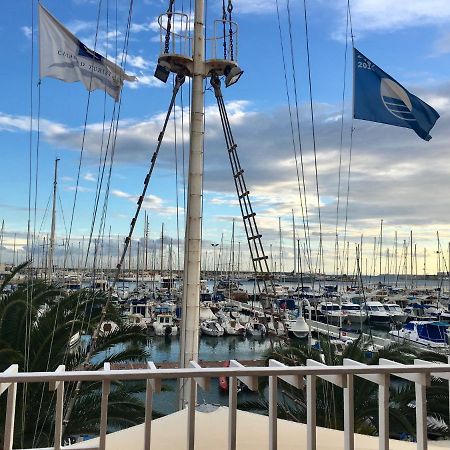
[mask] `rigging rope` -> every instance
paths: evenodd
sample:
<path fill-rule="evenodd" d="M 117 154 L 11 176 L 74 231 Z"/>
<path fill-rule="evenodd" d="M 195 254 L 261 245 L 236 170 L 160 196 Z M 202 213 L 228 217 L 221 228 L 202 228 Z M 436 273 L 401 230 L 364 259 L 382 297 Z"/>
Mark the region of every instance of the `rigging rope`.
<path fill-rule="evenodd" d="M 342 106 L 341 110 L 340 133 L 339 156 L 338 179 L 337 193 L 336 212 L 335 237 L 335 268 L 334 273 L 338 275 L 340 271 L 339 250 L 339 237 L 338 233 L 339 217 L 340 196 L 341 184 L 341 177 L 342 159 L 343 145 L 344 123 L 345 100 L 346 86 L 347 61 L 348 41 L 348 35 L 349 21 L 348 10 L 347 8 L 346 21 L 346 31 L 344 57 L 343 87 L 342 92 Z M 344 250 L 345 248 L 345 242 L 344 244 Z"/>
<path fill-rule="evenodd" d="M 176 108 L 176 104 L 174 104 L 173 111 L 174 138 L 174 148 L 175 170 L 175 183 L 176 205 L 176 219 L 177 241 L 177 270 L 179 274 L 180 268 L 180 244 L 179 207 L 178 177 L 178 152 L 177 133 Z M 176 82 L 175 77 L 173 77 L 173 86 Z"/>
<path fill-rule="evenodd" d="M 255 217 L 256 215 L 253 210 L 244 177 L 244 171 L 241 167 L 237 150 L 237 145 L 234 140 L 223 97 L 221 90 L 221 83 L 217 75 L 211 76 L 211 86 L 213 87 L 218 107 L 234 181 L 245 231 L 258 289 L 260 293 L 264 293 L 268 297 L 270 312 L 274 326 L 275 334 L 278 334 L 278 324 L 275 320 L 273 309 L 273 302 L 269 299 L 276 296 L 275 289 L 273 282 L 273 277 L 269 269 L 268 258 L 265 254 L 263 246 Z M 284 320 L 281 320 L 284 331 L 288 339 L 288 332 Z M 281 319 L 281 314 L 278 306 L 278 317 Z M 266 311 L 264 307 L 264 316 L 267 323 Z M 261 290 L 261 282 L 265 288 Z M 271 338 L 271 346 L 273 346 Z"/>
<path fill-rule="evenodd" d="M 310 111 L 312 130 L 313 149 L 314 157 L 315 180 L 317 201 L 317 209 L 319 224 L 319 240 L 318 259 L 318 263 L 316 267 L 324 273 L 323 244 L 322 222 L 321 217 L 321 211 L 320 198 L 318 174 L 317 153 L 315 131 L 315 125 L 312 88 L 311 65 L 310 59 L 309 38 L 307 11 L 306 0 L 303 0 L 304 10 L 305 30 L 305 34 L 307 58 L 308 79 Z"/>
<path fill-rule="evenodd" d="M 26 248 L 26 259 L 31 260 L 32 250 L 30 249 L 31 217 L 32 180 L 32 172 L 33 160 L 32 156 L 33 148 L 33 122 L 34 104 L 33 99 L 34 95 L 34 47 L 35 15 L 34 10 L 35 4 L 34 0 L 31 0 L 31 42 L 30 81 L 29 89 L 30 100 L 29 133 L 29 152 L 28 156 L 29 160 L 28 199 L 27 239 Z M 31 314 L 32 292 L 32 267 L 27 267 L 28 272 L 26 290 L 26 308 L 25 329 L 24 352 L 24 371 L 28 371 L 29 363 L 29 338 L 31 331 Z M 25 385 L 22 394 L 23 405 L 21 421 L 22 426 L 21 441 L 21 445 L 23 448 L 25 429 L 25 422 L 26 418 L 25 414 L 27 399 L 27 385 Z"/>
<path fill-rule="evenodd" d="M 85 114 L 82 137 L 82 140 L 78 165 L 77 176 L 73 203 L 72 208 L 70 224 L 69 229 L 69 233 L 67 242 L 70 243 L 72 232 L 76 206 L 78 193 L 81 170 L 84 152 L 87 129 L 87 124 L 90 106 L 91 92 L 91 88 L 93 76 L 93 70 L 91 70 L 90 77 Z M 100 17 L 102 1 L 103 0 L 99 0 L 97 16 L 96 29 L 94 41 L 94 46 L 93 51 L 95 52 L 97 47 Z M 64 262 L 63 267 L 66 268 L 66 258 L 64 258 Z"/>
<path fill-rule="evenodd" d="M 304 234 L 307 247 L 306 256 L 306 263 L 309 268 L 310 273 L 313 274 L 313 271 L 311 263 L 311 245 L 308 212 L 306 201 L 306 192 L 304 171 L 302 147 L 299 122 L 297 113 L 297 127 L 299 143 L 299 149 L 301 169 L 302 179 L 302 183 L 300 180 L 300 175 L 298 157 L 294 132 L 293 115 L 291 105 L 290 95 L 287 76 L 286 62 L 284 49 L 278 0 L 276 0 L 277 17 L 282 59 L 284 74 L 285 88 L 286 92 L 290 124 L 292 142 L 296 171 L 297 183 L 301 209 Z M 295 65 L 293 68 L 294 90 L 296 96 L 296 88 Z M 291 56 L 293 60 L 293 48 L 291 44 Z M 292 36 L 290 32 L 290 41 L 292 45 Z M 302 193 L 302 185 L 303 187 L 303 196 Z"/>
<path fill-rule="evenodd" d="M 131 220 L 129 233 L 125 240 L 125 244 L 119 261 L 117 265 L 115 274 L 112 285 L 109 290 L 109 294 L 106 302 L 102 309 L 100 319 L 96 328 L 92 336 L 90 348 L 84 363 L 86 365 L 90 360 L 94 352 L 96 344 L 100 331 L 101 324 L 104 319 L 111 300 L 112 292 L 117 282 L 131 239 L 147 190 L 151 176 L 153 172 L 166 129 L 175 101 L 176 96 L 180 86 L 184 83 L 185 77 L 181 75 L 177 75 L 171 101 L 165 119 L 162 130 L 158 137 L 158 143 L 155 151 L 151 159 L 150 167 L 144 181 L 144 186 L 137 203 L 137 208 L 133 219 Z M 81 381 L 78 381 L 71 399 L 68 404 L 67 410 L 63 422 L 63 432 L 69 421 L 76 399 L 81 387 Z"/>
<path fill-rule="evenodd" d="M 351 167 L 352 161 L 353 139 L 353 135 L 355 130 L 354 125 L 354 115 L 352 112 L 351 119 L 350 133 L 349 154 L 349 158 L 347 174 L 347 179 L 346 202 L 345 211 L 344 234 L 344 248 L 347 241 L 347 231 L 348 219 L 349 201 L 350 187 Z M 350 4 L 350 0 L 347 0 L 347 12 L 348 22 L 350 30 L 350 36 L 352 45 L 352 49 L 354 49 L 354 39 L 352 22 Z"/>

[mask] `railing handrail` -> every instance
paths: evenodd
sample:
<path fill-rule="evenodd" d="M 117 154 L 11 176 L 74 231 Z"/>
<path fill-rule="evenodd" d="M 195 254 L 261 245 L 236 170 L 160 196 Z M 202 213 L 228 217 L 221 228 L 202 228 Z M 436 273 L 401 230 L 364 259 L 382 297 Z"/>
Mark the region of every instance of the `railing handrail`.
<path fill-rule="evenodd" d="M 317 450 L 317 405 L 317 379 L 320 378 L 343 389 L 344 408 L 344 449 L 355 450 L 354 405 L 354 376 L 361 377 L 378 385 L 379 450 L 389 450 L 389 393 L 390 379 L 392 375 L 411 381 L 415 384 L 416 411 L 416 437 L 418 450 L 428 450 L 426 391 L 432 376 L 448 380 L 450 386 L 450 356 L 447 363 L 431 362 L 415 359 L 413 364 L 405 365 L 382 358 L 379 365 L 368 365 L 349 359 L 343 359 L 343 366 L 327 366 L 317 361 L 308 359 L 305 366 L 287 366 L 275 360 L 269 360 L 269 367 L 247 367 L 234 360 L 230 360 L 230 367 L 202 368 L 197 362 L 190 362 L 190 368 L 157 369 L 153 362 L 148 362 L 148 369 L 129 369 L 110 370 L 110 363 L 105 363 L 103 370 L 91 371 L 86 370 L 66 372 L 64 366 L 59 366 L 55 372 L 32 372 L 18 373 L 18 365 L 12 365 L 0 375 L 0 395 L 7 390 L 6 415 L 3 448 L 9 450 L 13 448 L 15 408 L 17 393 L 17 383 L 49 382 L 49 389 L 56 392 L 54 439 L 54 446 L 48 449 L 61 450 L 64 400 L 64 383 L 68 381 L 98 381 L 102 383 L 102 392 L 98 446 L 94 445 L 90 449 L 107 450 L 108 412 L 108 398 L 110 391 L 111 382 L 121 380 L 146 380 L 146 391 L 143 450 L 150 450 L 152 422 L 152 394 L 160 392 L 161 380 L 184 378 L 189 384 L 189 400 L 187 404 L 187 448 L 191 450 L 195 449 L 195 412 L 197 393 L 197 385 L 208 390 L 210 377 L 229 376 L 228 450 L 236 450 L 237 436 L 236 430 L 237 418 L 237 384 L 239 380 L 252 390 L 258 390 L 258 377 L 269 377 L 269 450 L 277 450 L 277 409 L 278 381 L 281 380 L 297 388 L 306 388 L 307 426 L 307 450 Z"/>
<path fill-rule="evenodd" d="M 403 365 L 387 365 L 383 364 L 377 365 L 349 366 L 296 366 L 274 367 L 254 367 L 192 368 L 148 369 L 118 369 L 106 371 L 101 370 L 93 371 L 88 370 L 64 372 L 38 372 L 0 373 L 0 383 L 23 383 L 69 381 L 102 381 L 168 379 L 191 378 L 213 378 L 221 376 L 278 376 L 295 375 L 299 376 L 318 375 L 347 375 L 370 374 L 419 374 L 443 374 L 450 373 L 450 364 L 440 363 L 431 363 L 427 364 Z"/>

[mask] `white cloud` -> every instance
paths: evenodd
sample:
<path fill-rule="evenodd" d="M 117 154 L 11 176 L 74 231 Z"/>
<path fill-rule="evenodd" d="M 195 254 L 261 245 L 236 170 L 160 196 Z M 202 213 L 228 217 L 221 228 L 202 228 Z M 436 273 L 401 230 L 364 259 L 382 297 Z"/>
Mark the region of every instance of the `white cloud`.
<path fill-rule="evenodd" d="M 419 27 L 433 25 L 443 25 L 450 24 L 450 2 L 447 0 L 428 0 L 425 2 L 421 0 L 353 0 L 351 3 L 351 10 L 354 33 L 357 38 L 369 32 L 392 32 L 413 27 Z M 345 36 L 345 20 L 347 0 L 341 0 L 338 2 L 333 2 L 333 5 L 340 13 L 337 30 L 332 36 L 340 40 Z M 324 7 L 329 8 L 331 3 L 324 1 Z M 436 44 L 437 46 L 442 45 L 446 46 L 444 41 L 442 44 Z"/>
<path fill-rule="evenodd" d="M 24 34 L 26 38 L 31 38 L 32 34 L 32 28 L 28 26 L 23 26 L 20 28 L 23 33 Z"/>
<path fill-rule="evenodd" d="M 142 206 L 145 209 L 154 211 L 157 214 L 161 216 L 171 216 L 177 213 L 177 207 L 167 206 L 165 205 L 165 201 L 160 197 L 151 194 L 145 196 Z M 127 193 L 123 191 L 115 189 L 111 191 L 112 195 L 119 198 L 127 200 L 135 204 L 140 196 Z M 182 212 L 182 208 L 180 211 Z"/>
<path fill-rule="evenodd" d="M 450 32 L 446 32 L 441 35 L 434 43 L 433 47 L 435 55 L 439 55 L 446 54 L 450 53 Z"/>
<path fill-rule="evenodd" d="M 93 192 L 93 189 L 79 185 L 78 184 L 78 192 L 84 193 L 87 192 Z M 65 186 L 63 189 L 66 191 L 76 191 L 77 189 L 77 187 L 75 186 Z"/>
<path fill-rule="evenodd" d="M 94 174 L 87 172 L 89 173 L 86 173 L 83 177 L 84 180 L 94 182 L 97 180 Z"/>
<path fill-rule="evenodd" d="M 358 30 L 379 30 L 392 31 L 409 27 L 450 22 L 450 2 L 447 0 L 428 0 L 425 2 L 421 0 L 356 0 L 351 3 L 351 9 L 353 21 Z"/>
<path fill-rule="evenodd" d="M 154 68 L 154 63 L 149 60 L 150 59 L 145 59 L 141 56 L 140 55 L 136 55 L 136 56 L 128 54 L 126 58 L 127 64 L 128 65 L 134 68 L 145 70 L 150 68 L 150 67 Z M 121 60 L 121 58 L 118 59 Z"/>
<path fill-rule="evenodd" d="M 450 126 L 450 83 L 426 90 L 422 90 L 416 94 L 437 106 L 441 116 L 432 132 L 433 140 L 427 143 L 421 140 L 410 130 L 361 121 L 355 122 L 352 170 L 350 186 L 348 234 L 354 241 L 362 232 L 366 236 L 377 236 L 380 218 L 385 219 L 386 235 L 411 229 L 418 235 L 434 239 L 434 231 L 447 229 L 450 222 L 450 201 L 444 194 L 450 185 L 450 164 L 447 153 L 450 141 L 447 131 Z M 278 217 L 289 218 L 293 208 L 300 228 L 301 224 L 301 208 L 291 143 L 287 108 L 259 111 L 250 103 L 236 100 L 227 104 L 229 115 L 246 181 L 258 222 L 265 239 L 276 239 Z M 336 221 L 337 177 L 339 154 L 340 121 L 335 119 L 338 105 L 316 104 L 316 134 L 320 197 L 323 232 L 332 242 Z M 206 106 L 205 178 L 205 201 L 218 207 L 225 206 L 225 215 L 221 212 L 224 222 L 240 215 L 220 122 L 216 106 Z M 166 113 L 162 112 L 144 120 L 127 119 L 121 122 L 118 135 L 115 167 L 123 170 L 130 164 L 136 165 L 148 164 L 149 148 L 154 148 Z M 312 235 L 317 244 L 318 220 L 314 163 L 310 129 L 307 125 L 309 113 L 305 104 L 301 110 L 303 154 L 308 209 Z M 40 119 L 44 140 L 61 150 L 61 142 L 69 149 L 79 149 L 82 131 Z M 172 120 L 158 158 L 156 176 L 174 175 L 173 147 L 175 138 Z M 86 135 L 85 147 L 86 157 L 98 161 L 102 130 L 101 124 L 91 124 Z M 345 199 L 348 157 L 349 117 L 344 122 L 346 126 L 341 186 L 339 232 L 342 233 Z M 26 117 L 0 114 L 0 130 L 28 132 L 29 121 Z M 158 196 L 148 195 L 143 206 L 160 215 L 173 215 L 177 210 Z M 117 189 L 111 194 L 118 199 L 123 199 L 131 207 L 139 196 Z M 177 140 L 181 146 L 181 110 L 177 108 Z M 185 109 L 185 142 L 188 142 L 189 112 Z"/>

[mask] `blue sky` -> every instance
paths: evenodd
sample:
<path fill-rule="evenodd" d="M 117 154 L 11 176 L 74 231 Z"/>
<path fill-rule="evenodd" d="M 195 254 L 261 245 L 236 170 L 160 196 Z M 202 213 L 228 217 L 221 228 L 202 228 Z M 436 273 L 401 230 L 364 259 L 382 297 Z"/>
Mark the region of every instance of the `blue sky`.
<path fill-rule="evenodd" d="M 355 45 L 384 70 L 437 109 L 442 116 L 431 133 L 433 140 L 427 144 L 409 130 L 355 121 L 355 128 L 348 216 L 348 235 L 351 248 L 364 235 L 366 258 L 372 263 L 373 238 L 378 236 L 380 220 L 384 219 L 384 254 L 389 246 L 393 252 L 394 231 L 398 232 L 399 248 L 413 229 L 421 272 L 423 249 L 428 247 L 428 273 L 436 269 L 437 230 L 444 248 L 450 239 L 448 189 L 450 184 L 449 139 L 447 131 L 450 124 L 450 3 L 445 0 L 396 0 L 353 0 L 351 4 Z M 291 210 L 296 214 L 298 236 L 302 236 L 301 213 L 290 133 L 275 2 L 271 0 L 236 0 L 232 14 L 239 25 L 239 62 L 245 73 L 237 85 L 225 90 L 225 98 L 266 246 L 278 254 L 278 217 L 282 218 L 285 268 L 292 268 Z M 164 85 L 152 77 L 160 48 L 156 17 L 168 7 L 164 1 L 135 1 L 126 72 L 135 74 L 140 81 L 124 88 L 115 162 L 113 167 L 106 229 L 116 236 L 126 234 L 171 93 L 170 84 Z M 34 1 L 34 32 L 30 2 L 20 0 L 4 4 L 0 33 L 10 56 L 0 72 L 2 95 L 0 105 L 0 145 L 2 156 L 0 218 L 5 220 L 3 260 L 10 259 L 14 233 L 18 247 L 23 246 L 27 226 L 29 171 L 31 91 L 33 100 L 33 118 L 37 117 L 38 89 L 37 5 Z M 307 4 L 322 220 L 327 270 L 332 270 L 335 233 L 347 0 L 307 0 Z M 49 211 L 45 212 L 51 189 L 54 157 L 60 157 L 59 189 L 63 211 L 58 211 L 58 235 L 61 240 L 70 219 L 88 95 L 80 83 L 71 84 L 47 78 L 41 82 L 40 129 L 36 230 L 41 239 L 50 229 Z M 212 91 L 206 91 L 206 121 L 204 227 L 205 250 L 213 242 L 230 240 L 232 218 L 240 215 Z M 104 109 L 108 124 L 114 102 L 98 90 L 91 95 L 86 142 L 72 236 L 76 242 L 89 233 L 94 200 Z M 293 47 L 299 100 L 306 183 L 313 247 L 318 246 L 318 228 L 307 77 L 303 2 L 292 2 Z M 163 221 L 169 237 L 177 239 L 174 126 L 172 121 L 150 189 L 146 207 L 150 217 L 151 238 L 157 239 Z M 47 1 L 43 4 L 85 43 L 93 48 L 99 2 L 90 0 Z M 116 2 L 102 0 L 97 50 L 114 58 Z M 351 62 L 349 57 L 345 100 L 342 187 L 346 189 L 351 105 Z M 178 195 L 180 236 L 184 235 L 181 117 L 180 101 L 177 106 Z M 291 99 L 293 94 L 286 2 L 279 0 L 279 4 Z M 120 1 L 117 9 L 119 50 L 122 46 L 129 2 Z M 213 20 L 221 18 L 221 1 L 209 1 L 207 7 L 208 32 L 211 36 Z M 188 84 L 183 88 L 185 129 L 185 168 L 187 164 Z M 32 172 L 35 183 L 37 125 L 34 121 L 31 148 L 33 157 Z M 344 190 L 337 227 L 342 240 L 344 221 Z M 235 239 L 245 246 L 243 230 L 238 219 Z M 188 12 L 189 2 L 175 1 L 175 10 Z"/>

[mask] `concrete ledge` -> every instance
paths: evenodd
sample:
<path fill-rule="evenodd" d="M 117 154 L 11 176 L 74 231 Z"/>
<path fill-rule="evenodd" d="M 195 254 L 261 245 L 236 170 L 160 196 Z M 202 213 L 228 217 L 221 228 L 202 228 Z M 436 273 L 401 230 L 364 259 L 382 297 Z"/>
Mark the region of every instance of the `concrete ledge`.
<path fill-rule="evenodd" d="M 195 450 L 227 450 L 228 414 L 228 407 L 219 407 L 211 412 L 196 411 L 196 427 Z M 179 450 L 187 448 L 187 409 L 152 421 L 152 450 Z M 242 450 L 268 450 L 269 426 L 269 417 L 237 410 L 237 449 Z M 278 419 L 278 450 L 295 450 L 306 448 L 306 425 L 299 423 Z M 122 431 L 109 434 L 106 439 L 106 450 L 138 450 L 143 449 L 144 435 L 144 428 L 142 424 Z M 344 450 L 344 437 L 341 431 L 317 427 L 317 450 Z M 355 449 L 360 450 L 378 450 L 378 437 L 355 434 Z M 390 450 L 411 450 L 416 449 L 416 444 L 397 440 L 390 440 Z M 444 448 L 450 449 L 450 441 L 429 441 L 429 450 L 436 450 Z M 65 448 L 76 449 L 82 449 L 99 443 L 97 438 Z"/>

